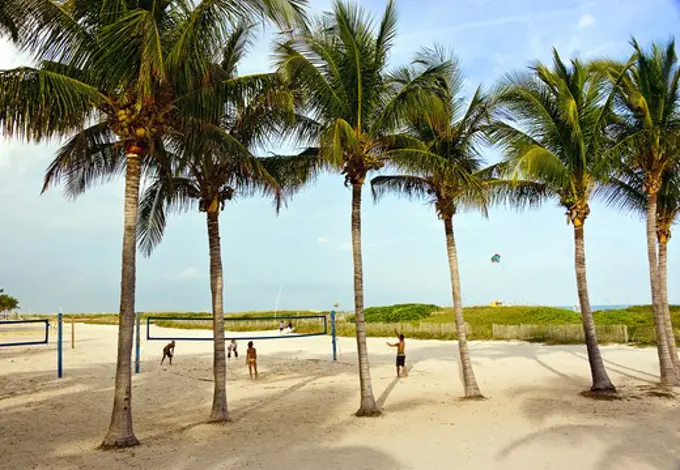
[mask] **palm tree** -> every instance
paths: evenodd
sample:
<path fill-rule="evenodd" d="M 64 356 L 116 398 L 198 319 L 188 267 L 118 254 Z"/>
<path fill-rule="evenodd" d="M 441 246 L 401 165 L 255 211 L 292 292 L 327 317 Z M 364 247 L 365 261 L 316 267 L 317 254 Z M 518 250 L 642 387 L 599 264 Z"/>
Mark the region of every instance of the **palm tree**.
<path fill-rule="evenodd" d="M 371 182 L 374 198 L 378 199 L 390 191 L 410 198 L 423 199 L 432 204 L 444 226 L 452 292 L 464 389 L 466 398 L 481 398 L 482 394 L 476 380 L 467 345 L 467 336 L 463 314 L 461 290 L 457 253 L 453 227 L 454 215 L 467 208 L 479 210 L 487 217 L 487 207 L 504 182 L 496 178 L 500 169 L 498 165 L 485 167 L 480 151 L 480 146 L 484 141 L 484 129 L 488 122 L 492 103 L 479 87 L 467 104 L 460 95 L 463 81 L 457 62 L 447 57 L 444 51 L 425 49 L 419 53 L 416 69 L 403 68 L 402 72 L 404 84 L 420 69 L 447 63 L 451 64 L 449 73 L 445 75 L 441 92 L 442 101 L 432 102 L 428 109 L 420 108 L 407 118 L 409 134 L 412 138 L 408 143 L 409 148 L 417 148 L 423 152 L 415 155 L 416 159 L 426 153 L 437 155 L 447 162 L 447 166 L 422 174 L 389 175 L 375 177 Z M 528 188 L 528 184 L 515 184 L 515 189 Z"/>
<path fill-rule="evenodd" d="M 309 31 L 297 32 L 291 40 L 277 46 L 279 67 L 306 97 L 310 118 L 299 130 L 298 136 L 305 139 L 317 148 L 321 159 L 344 174 L 346 186 L 352 189 L 351 226 L 354 272 L 354 299 L 361 400 L 356 416 L 376 415 L 380 413 L 372 390 L 365 328 L 361 233 L 361 211 L 362 189 L 368 173 L 382 168 L 388 159 L 399 159 L 405 155 L 389 151 L 394 132 L 405 112 L 421 104 L 425 91 L 435 84 L 439 69 L 430 69 L 415 77 L 407 84 L 400 84 L 386 71 L 388 54 L 392 48 L 396 34 L 396 13 L 394 2 L 389 0 L 376 33 L 371 16 L 357 5 L 336 1 L 331 12 L 317 19 Z"/>
<path fill-rule="evenodd" d="M 618 111 L 621 117 L 613 127 L 617 143 L 612 152 L 613 156 L 618 157 L 633 169 L 642 171 L 644 175 L 643 185 L 648 195 L 646 223 L 647 247 L 653 308 L 662 386 L 680 385 L 680 376 L 675 372 L 668 342 L 665 333 L 664 312 L 659 274 L 659 255 L 657 251 L 657 206 L 665 169 L 678 159 L 677 141 L 680 130 L 680 67 L 678 67 L 674 40 L 665 45 L 653 44 L 650 51 L 643 50 L 636 41 L 632 40 L 634 53 L 631 59 L 632 66 L 608 63 L 609 74 L 616 83 Z"/>
<path fill-rule="evenodd" d="M 61 180 L 65 182 L 67 195 L 76 196 L 94 184 L 125 172 L 125 210 L 123 239 L 118 351 L 113 409 L 109 430 L 102 444 L 103 448 L 132 446 L 139 443 L 133 432 L 131 398 L 131 358 L 135 309 L 136 230 L 140 180 L 143 170 L 152 168 L 157 149 L 168 133 L 183 126 L 187 119 L 208 119 L 219 106 L 221 96 L 233 89 L 257 90 L 270 75 L 254 75 L 230 79 L 212 69 L 215 54 L 226 41 L 230 28 L 240 20 L 263 14 L 281 24 L 291 24 L 302 19 L 304 0 L 246 0 L 239 2 L 208 0 L 193 2 L 162 0 L 86 0 L 62 3 L 49 0 L 30 0 L 30 9 L 13 9 L 10 3 L 9 18 L 28 15 L 18 39 L 19 47 L 33 55 L 39 64 L 37 68 L 25 67 L 0 72 L 0 125 L 8 135 L 40 141 L 54 137 L 72 137 L 59 151 L 46 176 L 44 189 Z"/>
<path fill-rule="evenodd" d="M 9 312 L 20 308 L 18 299 L 15 298 L 7 294 L 3 294 L 4 290 L 0 288 L 0 312 L 4 313 L 4 317 L 8 317 Z"/>
<path fill-rule="evenodd" d="M 664 326 L 671 358 L 677 373 L 680 374 L 680 359 L 678 355 L 676 339 L 672 323 L 668 298 L 668 243 L 671 237 L 672 225 L 680 220 L 680 164 L 672 167 L 667 167 L 662 176 L 662 183 L 658 193 L 657 216 L 657 232 L 659 275 L 659 290 L 664 313 Z M 617 177 L 613 179 L 603 190 L 609 204 L 621 210 L 633 210 L 647 216 L 648 194 L 645 188 L 645 177 L 642 171 L 624 167 L 618 171 Z"/>
<path fill-rule="evenodd" d="M 138 236 L 141 249 L 148 255 L 161 240 L 165 229 L 167 211 L 185 210 L 197 206 L 200 211 L 206 213 L 209 244 L 214 346 L 214 393 L 210 422 L 224 422 L 229 420 L 226 395 L 226 367 L 224 338 L 223 281 L 219 223 L 219 216 L 226 203 L 257 192 L 274 198 L 278 211 L 284 194 L 280 182 L 285 182 L 288 192 L 303 185 L 307 177 L 299 171 L 306 163 L 314 163 L 313 157 L 299 157 L 294 161 L 280 157 L 260 159 L 252 155 L 252 149 L 267 143 L 271 137 L 284 133 L 295 118 L 294 96 L 277 83 L 277 77 L 273 73 L 269 85 L 250 97 L 240 89 L 231 90 L 233 95 L 224 95 L 222 111 L 214 124 L 202 122 L 194 126 L 190 124 L 182 134 L 171 136 L 165 143 L 169 149 L 142 198 L 138 224 Z M 238 26 L 230 36 L 219 64 L 215 64 L 215 69 L 221 69 L 225 77 L 236 78 L 238 64 L 245 54 L 252 35 L 250 26 Z"/>
<path fill-rule="evenodd" d="M 543 184 L 567 212 L 567 220 L 574 228 L 576 280 L 591 372 L 593 392 L 608 392 L 616 390 L 606 373 L 597 341 L 587 286 L 584 232 L 584 225 L 590 213 L 589 200 L 599 181 L 608 176 L 608 160 L 604 158 L 605 130 L 611 116 L 612 93 L 607 94 L 602 80 L 593 65 L 572 60 L 570 66 L 565 65 L 555 49 L 553 69 L 539 63 L 532 65 L 530 73 L 510 75 L 499 91 L 500 118 L 493 127 L 492 138 L 501 144 L 513 178 L 521 175 Z"/>

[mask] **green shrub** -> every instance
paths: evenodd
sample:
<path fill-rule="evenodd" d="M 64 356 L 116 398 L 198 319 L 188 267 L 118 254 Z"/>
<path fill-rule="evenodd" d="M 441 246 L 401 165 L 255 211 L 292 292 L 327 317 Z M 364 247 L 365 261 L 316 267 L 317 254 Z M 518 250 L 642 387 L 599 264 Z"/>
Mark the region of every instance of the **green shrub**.
<path fill-rule="evenodd" d="M 381 307 L 370 307 L 365 309 L 365 314 L 366 322 L 371 323 L 392 323 L 418 321 L 428 317 L 434 312 L 442 309 L 438 306 L 430 304 L 396 304 L 396 305 Z M 351 322 L 355 321 L 355 316 L 351 315 L 347 317 L 347 321 Z"/>

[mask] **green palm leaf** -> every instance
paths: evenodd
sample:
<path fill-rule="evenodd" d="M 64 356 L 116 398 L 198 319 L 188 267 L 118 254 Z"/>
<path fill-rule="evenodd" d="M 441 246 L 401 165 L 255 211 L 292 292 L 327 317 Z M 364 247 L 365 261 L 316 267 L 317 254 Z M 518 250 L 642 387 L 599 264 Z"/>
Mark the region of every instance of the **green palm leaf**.
<path fill-rule="evenodd" d="M 110 181 L 124 172 L 126 164 L 126 158 L 121 145 L 110 131 L 108 125 L 104 122 L 90 127 L 78 133 L 60 148 L 55 158 L 46 170 L 42 192 L 44 192 L 50 187 L 60 182 L 64 184 L 65 194 L 71 198 L 75 198 L 94 185 Z"/>
<path fill-rule="evenodd" d="M 89 119 L 95 117 L 97 108 L 107 102 L 107 97 L 94 87 L 63 74 L 46 70 L 23 67 L 0 72 L 0 125 L 6 134 L 38 140 L 66 134 L 76 131 Z"/>

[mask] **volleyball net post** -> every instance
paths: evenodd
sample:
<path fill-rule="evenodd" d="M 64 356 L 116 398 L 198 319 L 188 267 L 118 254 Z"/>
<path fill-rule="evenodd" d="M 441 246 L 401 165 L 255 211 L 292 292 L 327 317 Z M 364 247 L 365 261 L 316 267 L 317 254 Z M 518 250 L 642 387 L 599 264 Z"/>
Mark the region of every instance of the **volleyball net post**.
<path fill-rule="evenodd" d="M 59 312 L 57 316 L 57 377 L 62 379 L 63 375 L 63 313 Z"/>
<path fill-rule="evenodd" d="M 331 325 L 332 347 L 332 360 L 337 362 L 337 350 L 336 327 L 336 314 L 334 310 L 330 312 L 331 320 Z"/>
<path fill-rule="evenodd" d="M 138 311 L 136 314 L 136 327 L 135 350 L 135 372 L 137 375 L 140 371 L 140 331 L 141 315 Z M 147 333 L 148 331 L 148 323 L 147 325 Z"/>

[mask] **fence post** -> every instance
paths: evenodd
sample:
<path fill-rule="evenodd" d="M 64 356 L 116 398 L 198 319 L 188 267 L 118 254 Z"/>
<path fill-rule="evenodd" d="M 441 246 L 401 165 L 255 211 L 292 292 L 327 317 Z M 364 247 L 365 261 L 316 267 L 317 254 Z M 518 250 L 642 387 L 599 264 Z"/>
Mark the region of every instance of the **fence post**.
<path fill-rule="evenodd" d="M 72 315 L 71 318 L 71 345 L 72 349 L 75 349 L 75 330 L 74 315 Z"/>
<path fill-rule="evenodd" d="M 62 378 L 63 374 L 63 337 L 63 313 L 60 311 L 57 318 L 58 323 L 57 326 L 57 372 L 58 378 Z"/>
<path fill-rule="evenodd" d="M 140 371 L 140 333 L 141 329 L 140 326 L 141 316 L 139 312 L 136 312 L 136 327 L 135 350 L 135 372 L 137 375 Z"/>
<path fill-rule="evenodd" d="M 336 344 L 336 320 L 335 315 L 336 317 L 335 310 L 331 311 L 331 324 L 332 346 L 332 357 L 333 361 L 337 361 Z"/>

